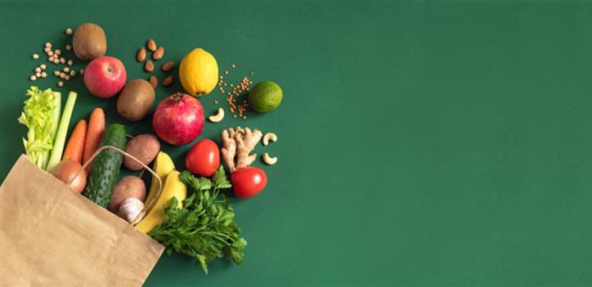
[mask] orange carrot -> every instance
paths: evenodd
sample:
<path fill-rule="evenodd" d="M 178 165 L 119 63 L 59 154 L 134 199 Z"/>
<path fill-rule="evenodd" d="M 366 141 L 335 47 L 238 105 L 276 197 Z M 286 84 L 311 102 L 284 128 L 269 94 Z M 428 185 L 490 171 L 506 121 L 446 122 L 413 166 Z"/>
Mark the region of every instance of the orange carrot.
<path fill-rule="evenodd" d="M 83 157 L 83 164 L 87 162 L 90 158 L 97 150 L 104 133 L 105 129 L 105 116 L 104 111 L 100 108 L 95 108 L 92 113 L 89 122 L 88 126 L 88 130 L 85 143 Z M 92 164 L 87 166 L 86 172 L 88 173 Z"/>
<path fill-rule="evenodd" d="M 63 160 L 67 158 L 82 164 L 82 160 L 85 142 L 87 130 L 87 122 L 84 120 L 80 120 L 76 125 L 71 135 L 65 150 L 63 157 Z"/>

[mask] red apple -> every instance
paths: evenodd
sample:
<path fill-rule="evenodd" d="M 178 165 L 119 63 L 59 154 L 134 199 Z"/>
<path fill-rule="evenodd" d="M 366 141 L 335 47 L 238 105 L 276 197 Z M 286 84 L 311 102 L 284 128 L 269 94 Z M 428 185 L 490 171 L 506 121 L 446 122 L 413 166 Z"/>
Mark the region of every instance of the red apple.
<path fill-rule="evenodd" d="M 84 70 L 84 81 L 85 85 L 92 95 L 101 98 L 110 98 L 116 96 L 121 91 L 125 84 L 127 75 L 125 67 L 119 59 L 108 56 L 102 56 L 91 61 Z"/>

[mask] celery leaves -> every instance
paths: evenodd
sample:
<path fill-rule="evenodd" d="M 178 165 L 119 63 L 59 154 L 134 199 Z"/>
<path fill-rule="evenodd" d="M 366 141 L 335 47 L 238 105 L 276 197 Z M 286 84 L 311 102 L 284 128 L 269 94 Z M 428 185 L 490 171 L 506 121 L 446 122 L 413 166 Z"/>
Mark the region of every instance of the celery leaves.
<path fill-rule="evenodd" d="M 59 93 L 54 93 L 51 89 L 41 90 L 33 85 L 27 92 L 28 99 L 24 103 L 24 107 L 18 122 L 26 126 L 28 130 L 26 138 L 23 138 L 23 142 L 27 156 L 40 168 L 44 170 L 49 160 L 50 154 L 53 147 L 55 134 L 56 133 L 59 119 L 59 111 L 61 108 L 61 98 Z M 55 116 L 57 110 L 58 117 Z"/>

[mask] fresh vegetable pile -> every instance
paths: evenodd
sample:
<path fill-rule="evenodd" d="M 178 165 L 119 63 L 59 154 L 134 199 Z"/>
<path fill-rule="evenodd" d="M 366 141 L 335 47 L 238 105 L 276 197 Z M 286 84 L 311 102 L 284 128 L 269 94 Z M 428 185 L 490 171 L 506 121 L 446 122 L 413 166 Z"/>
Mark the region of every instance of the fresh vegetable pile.
<path fill-rule="evenodd" d="M 237 85 L 229 84 L 220 73 L 217 60 L 211 53 L 201 48 L 192 49 L 181 59 L 178 71 L 178 78 L 184 91 L 177 91 L 156 104 L 158 80 L 153 74 L 147 79 L 133 79 L 128 81 L 125 61 L 109 56 L 105 30 L 96 24 L 83 23 L 74 30 L 67 28 L 65 34 L 73 41 L 62 50 L 48 42 L 45 46 L 46 62 L 36 66 L 32 81 L 46 81 L 47 73 L 54 66 L 59 88 L 80 74 L 87 90 L 81 96 L 94 96 L 98 99 L 117 98 L 117 113 L 131 124 L 138 122 L 151 123 L 154 134 L 129 135 L 124 125 L 110 122 L 101 108 L 95 108 L 88 119 L 79 119 L 68 137 L 68 131 L 78 94 L 70 91 L 62 110 L 61 92 L 30 86 L 19 121 L 29 129 L 23 142 L 27 156 L 40 168 L 49 172 L 76 192 L 116 215 L 165 246 L 169 254 L 174 252 L 193 257 L 207 275 L 207 263 L 218 258 L 226 258 L 237 264 L 242 264 L 247 242 L 242 236 L 236 219 L 237 215 L 228 197 L 231 189 L 237 198 L 252 198 L 266 189 L 268 178 L 263 169 L 251 166 L 258 158 L 254 152 L 260 141 L 264 147 L 278 139 L 276 135 L 247 127 L 226 127 L 220 129 L 221 149 L 213 139 L 199 138 L 206 124 L 224 124 L 225 110 L 236 119 L 247 120 L 246 112 L 249 107 L 255 112 L 265 113 L 278 109 L 284 94 L 279 85 L 270 81 L 259 82 L 251 89 L 252 82 L 246 77 Z M 165 59 L 165 49 L 152 38 L 136 52 L 134 60 L 142 64 L 144 72 L 153 73 L 157 61 Z M 184 158 L 185 172 L 176 167 L 172 158 L 162 150 L 161 141 L 174 146 L 193 144 Z M 206 111 L 200 100 L 217 90 L 226 101 L 226 109 L 218 106 L 213 112 Z M 160 67 L 163 72 L 168 73 L 162 82 L 162 87 L 170 87 L 174 81 L 175 59 L 169 59 Z M 269 166 L 276 164 L 278 159 L 265 152 L 260 159 Z M 74 61 L 66 57 L 77 57 L 84 64 L 77 75 Z M 143 174 L 153 174 L 148 187 L 142 178 Z M 121 168 L 140 174 L 120 176 Z M 38 54 L 33 54 L 33 60 L 43 61 Z M 209 123 L 204 119 L 208 113 Z"/>

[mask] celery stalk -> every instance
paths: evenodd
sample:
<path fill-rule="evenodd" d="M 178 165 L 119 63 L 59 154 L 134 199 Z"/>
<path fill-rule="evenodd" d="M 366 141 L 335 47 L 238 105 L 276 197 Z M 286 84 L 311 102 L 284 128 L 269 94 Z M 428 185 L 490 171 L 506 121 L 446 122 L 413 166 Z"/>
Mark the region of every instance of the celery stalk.
<path fill-rule="evenodd" d="M 32 86 L 27 92 L 28 99 L 24 103 L 23 111 L 17 121 L 28 128 L 27 134 L 23 141 L 27 156 L 40 168 L 44 169 L 50 156 L 50 151 L 53 149 L 54 137 L 51 132 L 57 128 L 59 119 L 59 111 L 58 118 L 54 119 L 55 110 L 60 108 L 60 100 L 56 99 L 56 95 L 51 89 L 41 90 L 37 86 Z"/>
<path fill-rule="evenodd" d="M 77 93 L 73 92 L 70 92 L 60 121 L 59 127 L 56 134 L 54 144 L 49 161 L 45 170 L 50 171 L 54 167 L 61 161 L 63 153 L 67 135 L 68 129 L 73 111 L 74 106 L 77 98 Z"/>
<path fill-rule="evenodd" d="M 61 108 L 61 93 L 57 92 L 53 92 L 54 98 L 54 105 L 55 107 L 53 111 L 52 117 L 52 121 L 55 123 L 51 132 L 51 135 L 52 143 L 55 143 L 56 135 L 58 129 L 58 125 L 60 120 Z M 50 155 L 51 150 L 48 150 L 41 155 L 43 162 L 43 169 L 46 169 L 48 163 L 50 158 L 51 153 Z"/>
<path fill-rule="evenodd" d="M 56 108 L 54 110 L 52 117 L 54 122 L 57 123 L 60 121 L 61 109 L 61 93 L 57 92 L 53 92 L 55 98 L 54 99 L 54 104 Z M 55 126 L 54 124 L 52 131 L 51 130 L 51 135 L 54 140 L 58 129 L 58 124 L 56 124 Z"/>

